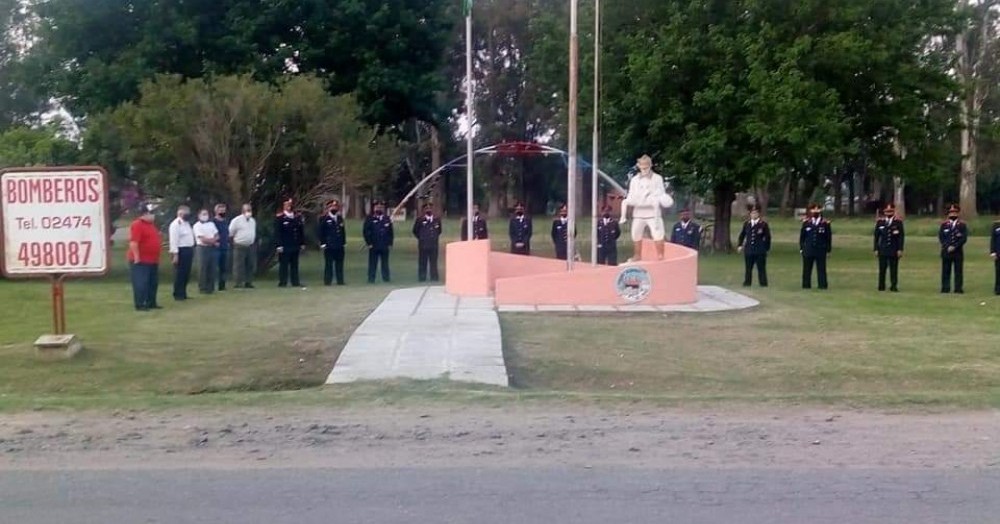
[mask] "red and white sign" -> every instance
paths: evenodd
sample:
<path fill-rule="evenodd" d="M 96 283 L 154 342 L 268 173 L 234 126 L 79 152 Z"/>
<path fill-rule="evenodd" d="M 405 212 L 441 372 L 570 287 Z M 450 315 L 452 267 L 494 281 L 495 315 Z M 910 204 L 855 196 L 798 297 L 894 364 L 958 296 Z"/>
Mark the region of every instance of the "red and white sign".
<path fill-rule="evenodd" d="M 109 252 L 108 195 L 107 174 L 100 167 L 54 167 L 50 168 L 13 168 L 0 171 L 0 219 L 2 223 L 0 242 L 3 253 L 2 266 L 3 274 L 10 277 L 63 274 L 77 276 L 104 275 L 108 271 Z"/>

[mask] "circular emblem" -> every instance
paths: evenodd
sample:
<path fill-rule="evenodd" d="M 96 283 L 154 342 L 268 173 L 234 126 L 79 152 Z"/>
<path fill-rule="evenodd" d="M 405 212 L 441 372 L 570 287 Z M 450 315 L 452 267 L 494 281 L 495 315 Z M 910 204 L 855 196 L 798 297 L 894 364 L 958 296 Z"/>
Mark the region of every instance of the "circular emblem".
<path fill-rule="evenodd" d="M 622 269 L 619 273 L 615 283 L 616 290 L 618 295 L 625 300 L 632 303 L 640 302 L 648 297 L 652 287 L 652 283 L 651 278 L 647 270 L 641 267 L 633 266 Z"/>

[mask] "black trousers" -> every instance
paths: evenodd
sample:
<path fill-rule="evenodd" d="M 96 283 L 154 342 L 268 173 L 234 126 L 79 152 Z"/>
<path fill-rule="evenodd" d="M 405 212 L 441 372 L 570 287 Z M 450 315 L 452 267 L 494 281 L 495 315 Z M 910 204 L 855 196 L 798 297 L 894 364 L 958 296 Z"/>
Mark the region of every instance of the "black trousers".
<path fill-rule="evenodd" d="M 368 258 L 368 283 L 375 283 L 377 265 L 381 265 L 381 275 L 383 282 L 390 282 L 389 255 L 389 248 L 370 248 Z"/>
<path fill-rule="evenodd" d="M 287 286 L 289 282 L 289 276 L 292 287 L 297 287 L 301 286 L 299 271 L 299 264 L 300 250 L 290 251 L 286 249 L 283 253 L 279 253 L 279 286 Z"/>
<path fill-rule="evenodd" d="M 439 249 L 437 245 L 432 247 L 424 247 L 419 249 L 418 258 L 418 280 L 422 282 L 426 281 L 428 276 L 429 271 L 430 280 L 435 282 L 439 280 L 438 262 L 439 254 Z"/>
<path fill-rule="evenodd" d="M 173 291 L 173 298 L 180 300 L 187 299 L 187 288 L 190 278 L 194 256 L 194 247 L 182 247 L 178 249 L 178 262 L 175 268 Z"/>
<path fill-rule="evenodd" d="M 815 265 L 817 274 L 818 286 L 819 289 L 827 289 L 828 285 L 826 263 L 827 259 L 826 254 L 818 256 L 813 256 L 803 255 L 803 262 L 802 285 L 804 289 L 811 289 L 812 274 L 813 266 Z"/>
<path fill-rule="evenodd" d="M 758 281 L 760 286 L 764 287 L 768 287 L 768 279 L 766 266 L 767 258 L 767 254 L 756 255 L 744 254 L 745 264 L 745 275 L 743 285 L 749 287 L 752 283 L 752 275 L 755 265 L 758 273 Z"/>
<path fill-rule="evenodd" d="M 995 262 L 995 286 L 994 291 L 996 295 L 1000 295 L 1000 257 Z"/>
<path fill-rule="evenodd" d="M 890 289 L 894 290 L 898 290 L 898 274 L 899 258 L 897 257 L 879 255 L 878 290 L 883 292 L 886 287 L 886 273 L 888 269 L 890 283 Z"/>
<path fill-rule="evenodd" d="M 519 255 L 530 255 L 530 242 L 526 242 L 522 247 L 516 247 L 512 240 L 511 247 L 511 253 Z"/>
<path fill-rule="evenodd" d="M 217 252 L 218 265 L 217 268 L 217 277 L 219 290 L 224 290 L 226 279 L 231 267 L 230 256 L 230 251 L 228 247 L 218 247 Z"/>
<path fill-rule="evenodd" d="M 340 248 L 328 248 L 324 250 L 324 284 L 329 285 L 333 284 L 334 274 L 336 275 L 336 281 L 338 285 L 344 285 L 344 267 L 345 251 L 341 246 Z"/>
<path fill-rule="evenodd" d="M 951 283 L 951 275 L 954 270 L 954 292 L 959 293 L 964 292 L 963 286 L 964 284 L 964 256 L 960 255 L 956 256 L 942 256 L 941 292 L 950 292 L 952 288 Z"/>
<path fill-rule="evenodd" d="M 135 308 L 140 309 L 158 306 L 156 297 L 158 289 L 158 272 L 159 266 L 155 264 L 132 263 L 130 266 L 130 272 Z"/>
<path fill-rule="evenodd" d="M 568 250 L 566 244 L 562 244 L 556 243 L 555 248 L 556 258 L 560 260 L 567 260 L 568 256 Z"/>
<path fill-rule="evenodd" d="M 618 265 L 618 256 L 616 247 L 614 248 L 606 247 L 602 247 L 597 250 L 598 261 L 596 262 L 601 265 L 616 266 Z"/>

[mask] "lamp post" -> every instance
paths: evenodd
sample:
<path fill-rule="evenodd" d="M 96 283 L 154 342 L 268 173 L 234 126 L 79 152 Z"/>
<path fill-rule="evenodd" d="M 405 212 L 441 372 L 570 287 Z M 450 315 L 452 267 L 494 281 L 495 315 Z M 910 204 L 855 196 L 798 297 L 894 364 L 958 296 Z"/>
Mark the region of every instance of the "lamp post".
<path fill-rule="evenodd" d="M 567 243 L 567 270 L 572 270 L 576 253 L 575 238 L 575 219 L 577 210 L 576 193 L 578 170 L 578 152 L 577 148 L 578 96 L 579 49 L 578 40 L 578 0 L 570 0 L 570 33 L 569 66 L 569 103 L 568 148 L 567 208 L 568 214 Z"/>
<path fill-rule="evenodd" d="M 593 115 L 592 156 L 591 202 L 592 210 L 591 249 L 591 265 L 598 265 L 597 254 L 598 234 L 597 227 L 601 214 L 598 205 L 599 159 L 600 131 L 599 127 L 600 117 L 599 109 L 600 99 L 600 4 L 600 0 L 595 0 L 594 25 L 594 55 L 593 102 L 594 106 Z"/>

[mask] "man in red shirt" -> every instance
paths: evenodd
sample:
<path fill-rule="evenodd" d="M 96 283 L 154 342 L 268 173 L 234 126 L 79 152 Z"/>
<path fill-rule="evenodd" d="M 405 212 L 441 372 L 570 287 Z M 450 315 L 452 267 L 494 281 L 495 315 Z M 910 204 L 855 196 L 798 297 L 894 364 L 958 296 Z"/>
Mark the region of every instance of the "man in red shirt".
<path fill-rule="evenodd" d="M 140 311 L 147 311 L 151 309 L 160 309 L 156 299 L 158 284 L 158 272 L 162 246 L 160 233 L 154 223 L 153 205 L 148 204 L 142 204 L 139 211 L 139 217 L 131 223 L 129 247 L 127 257 L 129 264 L 134 297 L 135 310 Z"/>

